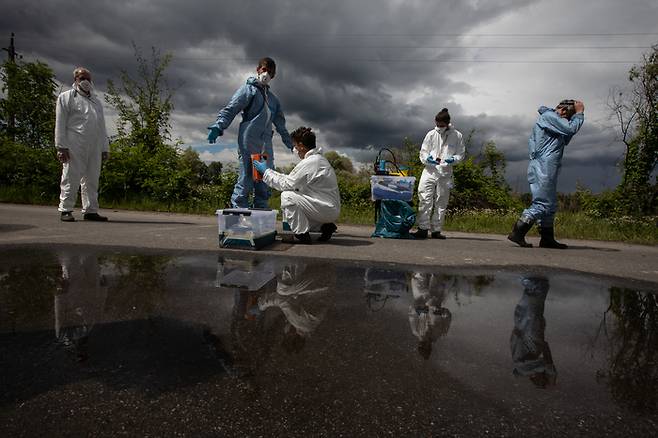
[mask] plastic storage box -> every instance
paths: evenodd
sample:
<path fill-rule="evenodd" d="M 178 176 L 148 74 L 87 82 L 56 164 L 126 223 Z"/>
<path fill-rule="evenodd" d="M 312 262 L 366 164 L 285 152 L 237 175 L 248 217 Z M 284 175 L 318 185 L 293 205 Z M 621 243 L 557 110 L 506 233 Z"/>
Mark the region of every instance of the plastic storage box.
<path fill-rule="evenodd" d="M 225 209 L 216 211 L 218 220 L 219 236 L 219 244 L 223 247 L 228 247 L 252 249 L 258 249 L 269 244 L 273 243 L 276 235 L 276 224 L 277 210 L 241 209 Z"/>
<path fill-rule="evenodd" d="M 415 181 L 415 177 L 392 176 L 382 175 L 371 176 L 371 197 L 373 201 L 382 200 L 392 200 L 411 201 L 413 197 Z"/>

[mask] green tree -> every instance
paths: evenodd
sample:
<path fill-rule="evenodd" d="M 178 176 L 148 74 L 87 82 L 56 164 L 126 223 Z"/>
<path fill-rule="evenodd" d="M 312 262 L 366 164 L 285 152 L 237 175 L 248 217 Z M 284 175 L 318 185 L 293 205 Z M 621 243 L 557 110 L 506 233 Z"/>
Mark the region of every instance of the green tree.
<path fill-rule="evenodd" d="M 336 172 L 342 171 L 350 173 L 354 173 L 354 167 L 352 161 L 347 156 L 341 155 L 335 151 L 330 151 L 324 154 L 324 155 Z"/>
<path fill-rule="evenodd" d="M 484 151 L 480 160 L 480 165 L 483 169 L 490 177 L 492 181 L 502 186 L 506 185 L 505 177 L 506 161 L 504 154 L 496 148 L 496 145 L 494 141 L 488 141 L 484 147 Z"/>
<path fill-rule="evenodd" d="M 208 164 L 208 175 L 209 183 L 217 184 L 221 180 L 222 170 L 223 166 L 221 162 L 217 161 L 214 161 Z"/>
<path fill-rule="evenodd" d="M 194 186 L 210 182 L 208 166 L 201 160 L 198 153 L 190 147 L 189 147 L 180 153 L 179 166 L 180 168 L 189 170 L 191 178 L 191 182 Z"/>
<path fill-rule="evenodd" d="M 4 97 L 0 98 L 0 133 L 10 139 L 23 144 L 29 147 L 40 148 L 53 146 L 54 140 L 55 106 L 57 97 L 56 92 L 57 88 L 52 69 L 46 64 L 39 61 L 26 63 L 6 61 L 1 67 L 0 76 Z"/>
<path fill-rule="evenodd" d="M 655 172 L 658 161 L 658 45 L 654 45 L 649 53 L 644 55 L 642 63 L 633 67 L 629 72 L 630 90 L 626 91 L 618 89 L 612 90 L 609 104 L 619 124 L 622 140 L 626 147 L 626 151 L 622 166 L 623 174 L 622 181 L 618 189 L 619 198 L 627 213 L 636 214 L 648 214 L 654 212 L 658 204 Z"/>
<path fill-rule="evenodd" d="M 138 47 L 133 44 L 137 66 L 137 78 L 133 78 L 127 71 L 122 70 L 120 75 L 121 85 L 117 87 L 112 80 L 108 80 L 108 91 L 105 100 L 118 111 L 118 120 L 117 127 L 120 138 L 127 138 L 134 144 L 144 144 L 148 150 L 152 151 L 170 139 L 170 116 L 173 109 L 173 91 L 169 86 L 165 77 L 165 71 L 172 59 L 172 54 L 162 55 L 156 48 L 152 48 L 150 61 L 143 57 Z"/>

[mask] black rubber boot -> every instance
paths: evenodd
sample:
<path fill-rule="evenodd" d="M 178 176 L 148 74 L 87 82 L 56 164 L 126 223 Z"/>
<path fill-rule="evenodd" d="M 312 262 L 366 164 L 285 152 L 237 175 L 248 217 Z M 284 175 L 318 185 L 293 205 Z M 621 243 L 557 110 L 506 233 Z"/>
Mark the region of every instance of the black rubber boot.
<path fill-rule="evenodd" d="M 311 238 L 309 232 L 305 232 L 307 233 L 299 234 L 295 234 L 294 237 L 298 242 L 296 243 L 305 244 L 311 244 Z"/>
<path fill-rule="evenodd" d="M 517 221 L 514 225 L 512 232 L 507 236 L 508 240 L 509 240 L 517 244 L 521 247 L 529 248 L 533 245 L 525 241 L 525 236 L 531 228 L 533 224 L 521 220 L 517 220 Z"/>
<path fill-rule="evenodd" d="M 93 221 L 104 222 L 108 221 L 108 217 L 102 216 L 97 213 L 85 213 L 82 218 L 86 221 Z"/>
<path fill-rule="evenodd" d="M 320 230 L 322 234 L 321 235 L 318 239 L 318 241 L 323 242 L 329 241 L 335 231 L 337 230 L 337 226 L 333 223 L 326 223 L 322 225 Z"/>
<path fill-rule="evenodd" d="M 415 233 L 409 233 L 416 239 L 426 239 L 428 235 L 428 230 L 419 228 Z"/>
<path fill-rule="evenodd" d="M 72 213 L 73 212 L 62 212 L 60 216 L 60 220 L 64 222 L 75 222 L 75 219 Z"/>
<path fill-rule="evenodd" d="M 440 232 L 442 231 L 434 231 L 436 232 L 432 232 L 431 235 L 432 239 L 440 239 L 445 240 L 446 238 L 447 237 Z"/>
<path fill-rule="evenodd" d="M 539 245 L 540 248 L 563 249 L 567 249 L 568 245 L 557 242 L 554 237 L 554 227 L 539 227 L 539 232 L 541 237 Z"/>

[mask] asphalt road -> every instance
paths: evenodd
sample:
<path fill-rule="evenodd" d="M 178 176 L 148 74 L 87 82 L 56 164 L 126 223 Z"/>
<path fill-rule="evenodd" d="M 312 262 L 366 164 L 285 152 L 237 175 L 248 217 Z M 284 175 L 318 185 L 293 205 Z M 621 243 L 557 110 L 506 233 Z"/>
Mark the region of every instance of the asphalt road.
<path fill-rule="evenodd" d="M 557 270 L 565 270 L 658 283 L 658 247 L 626 244 L 619 242 L 605 242 L 561 239 L 571 247 L 565 251 L 535 248 L 529 249 L 520 248 L 506 240 L 506 236 L 500 235 L 447 232 L 448 239 L 419 241 L 369 238 L 374 227 L 345 225 L 339 224 L 338 232 L 330 242 L 307 246 L 277 242 L 266 249 L 259 250 L 260 254 L 279 254 L 291 257 L 306 257 L 332 260 L 373 262 L 382 264 L 460 267 L 486 267 L 537 266 Z M 218 230 L 216 218 L 212 216 L 108 210 L 100 212 L 110 218 L 110 222 L 100 223 L 79 220 L 73 223 L 64 223 L 59 220 L 59 214 L 54 207 L 0 204 L 0 245 L 42 244 L 46 245 L 73 244 L 169 250 L 234 252 L 239 250 L 221 249 L 218 244 Z M 81 219 L 81 213 L 75 212 L 76 218 Z M 536 244 L 536 238 L 529 238 Z"/>

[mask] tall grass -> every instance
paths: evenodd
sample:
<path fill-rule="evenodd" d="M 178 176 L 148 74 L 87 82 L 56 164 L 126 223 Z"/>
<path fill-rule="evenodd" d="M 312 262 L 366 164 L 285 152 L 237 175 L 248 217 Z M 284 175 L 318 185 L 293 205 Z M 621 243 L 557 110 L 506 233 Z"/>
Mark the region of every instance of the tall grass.
<path fill-rule="evenodd" d="M 658 217 L 649 217 L 635 218 L 631 217 L 611 218 L 596 218 L 589 216 L 582 212 L 558 212 L 555 223 L 555 233 L 558 238 L 586 239 L 591 240 L 614 241 L 654 245 L 658 243 Z M 511 231 L 512 226 L 519 216 L 519 212 L 499 212 L 488 210 L 471 211 L 454 212 L 447 216 L 445 230 L 484 233 L 507 234 Z M 534 226 L 529 235 L 538 235 Z"/>

